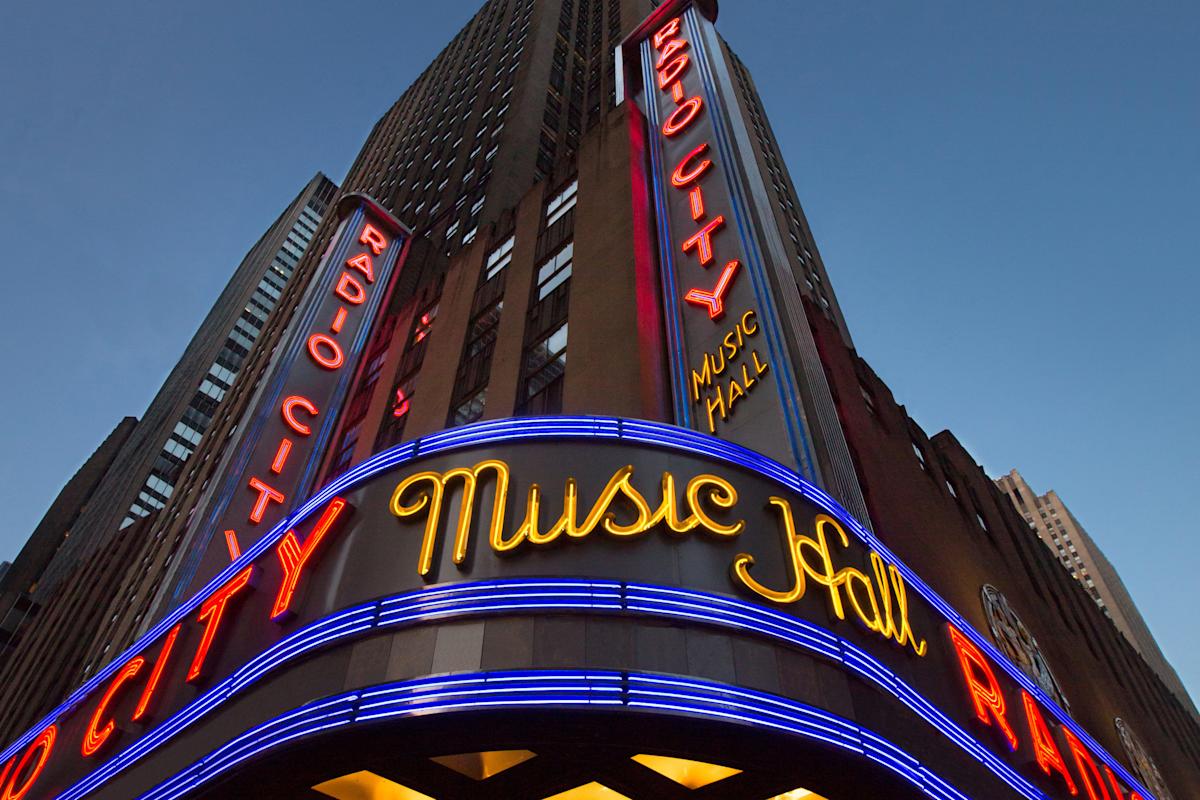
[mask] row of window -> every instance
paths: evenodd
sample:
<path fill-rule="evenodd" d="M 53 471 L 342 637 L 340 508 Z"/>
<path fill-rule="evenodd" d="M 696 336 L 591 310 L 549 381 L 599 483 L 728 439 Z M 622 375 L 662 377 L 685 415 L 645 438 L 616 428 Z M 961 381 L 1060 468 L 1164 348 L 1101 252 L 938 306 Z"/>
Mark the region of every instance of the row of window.
<path fill-rule="evenodd" d="M 821 278 L 821 271 L 811 250 L 806 244 L 804 228 L 801 223 L 799 209 L 776 142 L 769 129 L 762 106 L 744 65 L 737 57 L 733 56 L 734 69 L 749 115 L 779 207 L 788 225 L 788 235 L 793 244 L 793 251 L 804 272 L 803 276 L 804 286 L 826 312 L 830 312 L 831 303 L 827 287 Z"/>
<path fill-rule="evenodd" d="M 288 234 L 230 332 L 217 358 L 202 379 L 191 401 L 162 448 L 155 466 L 119 527 L 123 530 L 137 520 L 165 507 L 186 463 L 211 423 L 217 407 L 232 386 L 243 361 L 259 335 L 292 273 L 292 268 L 281 260 L 294 254 L 297 261 L 303 254 L 303 247 L 297 253 L 297 242 L 302 242 L 305 248 L 312 240 L 306 227 L 319 225 L 320 220 L 306 204 Z"/>

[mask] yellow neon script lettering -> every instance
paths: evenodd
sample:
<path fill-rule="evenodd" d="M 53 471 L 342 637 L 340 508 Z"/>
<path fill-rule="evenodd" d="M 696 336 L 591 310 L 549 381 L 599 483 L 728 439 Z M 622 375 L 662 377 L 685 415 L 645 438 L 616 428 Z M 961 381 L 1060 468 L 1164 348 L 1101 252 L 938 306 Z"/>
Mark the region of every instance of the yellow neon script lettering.
<path fill-rule="evenodd" d="M 466 557 L 469 545 L 470 522 L 478 481 L 486 469 L 494 472 L 496 485 L 491 518 L 490 537 L 493 547 L 503 543 L 504 512 L 509 481 L 509 467 L 505 462 L 497 460 L 483 460 L 471 468 L 455 468 L 442 473 L 427 471 L 415 473 L 398 484 L 391 497 L 390 511 L 399 518 L 414 516 L 427 508 L 426 526 L 419 557 L 418 573 L 424 576 L 430 573 L 436 543 L 442 502 L 447 484 L 454 478 L 463 478 L 463 493 L 456 531 L 453 558 L 454 564 L 462 564 Z M 418 495 L 415 503 L 407 505 L 401 501 L 409 488 L 422 482 L 428 482 L 429 488 Z"/>
<path fill-rule="evenodd" d="M 903 646 L 909 645 L 918 656 L 924 656 L 928 648 L 925 640 L 917 641 L 908 618 L 908 598 L 903 578 L 895 566 L 888 564 L 875 552 L 870 553 L 873 576 L 869 576 L 851 566 L 836 569 L 827 533 L 831 528 L 843 547 L 849 547 L 849 537 L 835 519 L 821 513 L 814 521 L 815 538 L 797 534 L 790 504 L 783 498 L 771 497 L 770 502 L 780 513 L 785 551 L 791 574 L 791 584 L 787 590 L 775 590 L 763 585 L 749 574 L 756 559 L 746 553 L 738 554 L 733 563 L 734 576 L 754 593 L 778 603 L 793 603 L 805 597 L 808 580 L 823 587 L 827 593 L 832 611 L 838 619 L 846 619 L 845 606 L 849 605 L 866 628 Z"/>
<path fill-rule="evenodd" d="M 493 473 L 496 485 L 491 513 L 488 543 L 496 553 L 510 553 L 526 543 L 535 546 L 550 544 L 563 535 L 581 540 L 600 526 L 611 535 L 624 538 L 643 534 L 664 523 L 670 532 L 683 534 L 699 527 L 719 537 L 737 537 L 746 526 L 743 520 L 722 524 L 709 509 L 732 509 L 739 498 L 732 484 L 716 475 L 704 474 L 691 478 L 684 491 L 688 516 L 680 518 L 674 475 L 665 471 L 660 484 L 661 500 L 655 510 L 632 483 L 633 467 L 628 465 L 618 468 L 580 521 L 578 483 L 573 477 L 565 480 L 562 512 L 554 524 L 544 530 L 541 525 L 542 487 L 533 483 L 528 490 L 524 520 L 509 537 L 504 533 L 510 470 L 505 461 L 485 460 L 470 468 L 454 468 L 443 473 L 424 471 L 409 476 L 398 484 L 391 497 L 390 510 L 399 519 L 425 514 L 426 521 L 417 570 L 423 577 L 430 574 L 438 538 L 441 509 L 446 488 L 452 479 L 462 478 L 463 492 L 454 538 L 453 563 L 462 565 L 468 553 L 471 523 L 476 493 L 486 470 Z M 619 521 L 617 509 L 630 505 L 635 513 L 628 522 Z M 414 499 L 406 500 L 411 488 L 423 484 L 427 485 Z M 624 498 L 625 503 L 618 505 L 618 498 Z"/>

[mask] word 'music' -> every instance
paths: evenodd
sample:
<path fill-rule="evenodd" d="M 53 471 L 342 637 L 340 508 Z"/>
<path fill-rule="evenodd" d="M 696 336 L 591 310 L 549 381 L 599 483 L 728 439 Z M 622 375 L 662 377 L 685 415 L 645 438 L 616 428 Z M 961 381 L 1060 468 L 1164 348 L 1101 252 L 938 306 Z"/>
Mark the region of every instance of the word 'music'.
<path fill-rule="evenodd" d="M 431 577 L 435 551 L 442 536 L 441 513 L 451 481 L 461 486 L 461 498 L 453 537 L 452 562 L 461 566 L 467 561 L 477 495 L 485 477 L 493 487 L 487 540 L 494 553 L 507 554 L 564 540 L 583 539 L 599 530 L 618 539 L 634 538 L 658 529 L 674 536 L 702 531 L 720 540 L 735 540 L 746 529 L 745 519 L 734 518 L 739 495 L 731 482 L 715 474 L 698 474 L 685 482 L 680 503 L 675 474 L 663 472 L 653 500 L 633 485 L 634 466 L 618 467 L 592 504 L 581 503 L 578 482 L 571 476 L 564 481 L 561 511 L 553 521 L 542 519 L 543 489 L 536 482 L 527 489 L 523 519 L 513 528 L 507 518 L 511 469 L 504 460 L 486 459 L 470 467 L 456 467 L 443 472 L 423 471 L 407 476 L 395 487 L 390 500 L 390 512 L 402 519 L 424 516 L 425 526 L 416 570 L 424 577 Z M 849 549 L 850 539 L 837 521 L 823 514 L 816 517 L 814 538 L 797 534 L 790 503 L 785 498 L 771 497 L 770 506 L 779 516 L 782 542 L 792 576 L 789 589 L 769 589 L 748 574 L 756 559 L 748 553 L 738 553 L 731 564 L 734 581 L 759 596 L 780 604 L 793 604 L 805 598 L 810 583 L 823 589 L 833 612 L 842 620 L 848 607 L 867 630 L 910 648 L 919 656 L 926 654 L 926 641 L 916 639 L 909 622 L 906 585 L 898 570 L 872 551 L 869 555 L 871 575 L 851 566 L 839 566 L 827 531 L 834 532 L 836 544 Z"/>

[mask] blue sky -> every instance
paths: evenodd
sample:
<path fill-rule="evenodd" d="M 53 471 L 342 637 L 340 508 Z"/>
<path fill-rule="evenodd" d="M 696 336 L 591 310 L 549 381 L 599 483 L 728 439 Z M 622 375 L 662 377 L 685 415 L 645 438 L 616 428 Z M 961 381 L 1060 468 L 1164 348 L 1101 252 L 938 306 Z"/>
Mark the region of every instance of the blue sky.
<path fill-rule="evenodd" d="M 1200 695 L 1200 649 L 1193 620 L 1200 552 L 1191 506 L 1200 469 L 1197 293 L 1200 288 L 1200 5 L 1193 3 L 812 3 L 789 0 L 724 0 L 719 26 L 752 70 L 860 351 L 929 433 L 949 427 L 993 476 L 1016 466 L 1039 492 L 1055 488 L 1115 563 L 1166 652 L 1194 692 Z M 475 10 L 476 1 L 444 0 L 436 4 L 386 2 L 24 4 L 6 9 L 0 31 L 0 233 L 9 288 L 0 298 L 11 378 L 0 416 L 0 556 L 11 559 L 66 479 L 124 414 L 140 414 L 241 256 L 315 170 L 340 180 L 374 122 Z"/>

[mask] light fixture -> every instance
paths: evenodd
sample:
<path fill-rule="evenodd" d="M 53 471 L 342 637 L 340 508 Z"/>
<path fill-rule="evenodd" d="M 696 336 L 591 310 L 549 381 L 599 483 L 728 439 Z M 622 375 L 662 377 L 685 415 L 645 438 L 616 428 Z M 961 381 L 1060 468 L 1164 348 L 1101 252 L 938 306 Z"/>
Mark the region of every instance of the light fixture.
<path fill-rule="evenodd" d="M 432 757 L 431 760 L 479 782 L 535 757 L 536 753 L 527 750 L 497 750 Z"/>
<path fill-rule="evenodd" d="M 364 770 L 339 777 L 313 786 L 314 790 L 337 800 L 434 800 L 434 798 L 371 772 Z"/>
<path fill-rule="evenodd" d="M 545 800 L 630 800 L 632 799 L 597 782 L 591 782 L 557 794 L 543 799 Z"/>
<path fill-rule="evenodd" d="M 700 788 L 740 773 L 739 769 L 688 759 L 657 755 L 639 754 L 632 757 L 634 761 L 690 789 Z"/>

